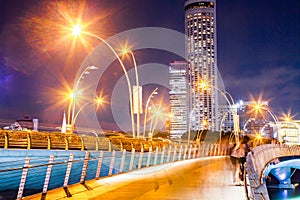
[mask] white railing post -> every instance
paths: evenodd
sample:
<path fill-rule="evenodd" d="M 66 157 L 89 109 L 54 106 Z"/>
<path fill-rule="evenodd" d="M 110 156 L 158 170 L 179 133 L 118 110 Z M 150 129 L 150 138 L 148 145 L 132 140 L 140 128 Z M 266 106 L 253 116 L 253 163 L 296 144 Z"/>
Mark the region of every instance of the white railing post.
<path fill-rule="evenodd" d="M 42 197 L 42 198 L 46 195 L 50 179 L 52 168 L 54 161 L 54 156 L 52 155 L 50 155 L 48 166 L 47 168 L 46 175 L 43 188 Z"/>
<path fill-rule="evenodd" d="M 173 157 L 172 161 L 174 162 L 176 158 L 177 150 L 177 146 L 175 144 L 174 149 Z"/>
<path fill-rule="evenodd" d="M 188 154 L 188 159 L 192 158 L 191 157 L 192 145 L 189 145 Z"/>
<path fill-rule="evenodd" d="M 182 160 L 181 159 L 182 149 L 182 145 L 180 145 L 180 147 L 178 157 L 178 161 Z"/>
<path fill-rule="evenodd" d="M 30 161 L 30 158 L 28 157 L 26 157 L 23 168 L 21 179 L 18 192 L 17 196 L 17 200 L 21 200 L 23 195 L 24 187 L 25 187 L 26 179 L 28 173 L 28 169 Z"/>
<path fill-rule="evenodd" d="M 156 165 L 157 164 L 158 152 L 158 147 L 156 147 L 156 150 L 154 160 L 154 164 L 152 165 Z"/>
<path fill-rule="evenodd" d="M 114 150 L 113 149 L 112 153 L 110 165 L 109 170 L 108 176 L 111 176 L 113 171 L 115 161 L 116 151 Z"/>
<path fill-rule="evenodd" d="M 187 146 L 186 144 L 184 148 L 184 153 L 183 160 L 186 160 Z"/>
<path fill-rule="evenodd" d="M 119 173 L 122 173 L 123 171 L 124 166 L 125 162 L 126 153 L 126 149 L 123 149 L 122 154 L 122 159 L 121 160 Z"/>
<path fill-rule="evenodd" d="M 67 197 L 71 197 L 72 196 L 70 192 L 69 192 L 67 188 L 69 179 L 72 166 L 73 158 L 74 157 L 73 154 L 70 154 L 67 167 L 65 176 L 64 183 L 63 187 L 67 196 Z"/>
<path fill-rule="evenodd" d="M 97 167 L 96 174 L 95 178 L 98 179 L 100 177 L 101 167 L 102 165 L 104 152 L 101 150 L 99 154 L 99 158 Z"/>
<path fill-rule="evenodd" d="M 152 150 L 152 148 L 150 148 L 148 154 L 147 162 L 146 167 L 149 167 L 151 158 Z"/>
<path fill-rule="evenodd" d="M 134 160 L 135 154 L 135 150 L 136 149 L 132 148 L 132 153 L 129 167 L 129 171 L 131 171 L 133 167 Z"/>
<path fill-rule="evenodd" d="M 162 151 L 160 164 L 163 164 L 164 162 L 165 146 L 163 146 Z"/>
<path fill-rule="evenodd" d="M 172 147 L 171 145 L 168 146 L 168 150 L 167 161 L 165 162 L 169 163 L 170 162 L 170 158 Z"/>
<path fill-rule="evenodd" d="M 206 157 L 206 154 L 207 150 L 206 149 L 208 148 L 208 144 L 203 144 L 202 149 L 202 157 Z"/>
<path fill-rule="evenodd" d="M 139 152 L 140 157 L 139 158 L 138 169 L 141 169 L 143 159 L 143 155 L 144 153 L 142 148 L 140 154 Z"/>
<path fill-rule="evenodd" d="M 215 144 L 213 145 L 214 151 L 214 155 L 212 156 L 217 156 L 217 145 Z"/>
<path fill-rule="evenodd" d="M 209 156 L 212 156 L 213 152 L 213 144 L 210 144 L 209 149 Z"/>
<path fill-rule="evenodd" d="M 86 174 L 87 169 L 90 156 L 90 154 L 87 150 L 86 152 L 83 165 L 82 170 L 82 172 L 80 182 L 82 184 L 84 184 L 85 180 Z"/>

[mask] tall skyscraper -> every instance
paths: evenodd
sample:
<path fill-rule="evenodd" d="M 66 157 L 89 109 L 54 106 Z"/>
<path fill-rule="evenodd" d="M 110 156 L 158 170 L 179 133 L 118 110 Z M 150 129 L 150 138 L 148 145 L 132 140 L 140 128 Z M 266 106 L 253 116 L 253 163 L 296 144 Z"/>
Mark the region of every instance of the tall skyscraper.
<path fill-rule="evenodd" d="M 187 132 L 188 108 L 187 94 L 188 84 L 186 74 L 188 67 L 187 61 L 175 61 L 169 64 L 169 84 L 170 92 L 169 90 L 170 104 L 170 111 L 172 115 L 169 122 L 170 136 L 172 138 L 180 138 L 183 134 Z"/>
<path fill-rule="evenodd" d="M 187 38 L 186 41 L 186 58 L 189 64 L 188 74 L 189 90 L 189 113 L 191 128 L 193 130 L 202 130 L 206 129 L 214 131 L 219 129 L 218 112 L 218 96 L 217 85 L 218 81 L 217 60 L 217 45 L 216 22 L 216 0 L 187 0 L 185 3 L 185 33 Z M 204 88 L 201 83 L 205 82 L 208 86 Z"/>

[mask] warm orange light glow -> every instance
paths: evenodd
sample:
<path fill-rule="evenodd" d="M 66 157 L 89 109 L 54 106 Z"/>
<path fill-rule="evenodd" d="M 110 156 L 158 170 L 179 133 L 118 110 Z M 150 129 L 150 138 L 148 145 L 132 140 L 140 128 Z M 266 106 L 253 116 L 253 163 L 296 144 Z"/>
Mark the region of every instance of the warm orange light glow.
<path fill-rule="evenodd" d="M 257 100 L 256 100 L 252 94 L 250 94 L 250 101 L 254 102 L 255 103 L 251 106 L 252 108 L 249 112 L 254 114 L 255 118 L 258 114 L 262 114 L 265 112 L 263 111 L 268 111 L 269 109 L 264 106 L 266 105 L 263 105 L 263 95 L 264 94 L 260 93 Z M 265 100 L 268 102 L 271 100 Z"/>
<path fill-rule="evenodd" d="M 263 138 L 261 134 L 257 134 L 255 138 L 258 140 L 262 140 L 262 138 Z"/>
<path fill-rule="evenodd" d="M 80 36 L 81 32 L 82 29 L 80 24 L 76 24 L 73 28 L 72 30 L 72 34 L 75 38 L 79 36 Z"/>
<path fill-rule="evenodd" d="M 150 118 L 150 119 L 154 119 L 160 121 L 165 121 L 167 114 L 167 108 L 165 108 L 160 104 L 155 104 L 157 105 L 153 105 L 151 108 L 151 114 L 152 114 Z"/>
<path fill-rule="evenodd" d="M 259 133 L 255 132 L 255 136 L 253 140 L 253 143 L 254 147 L 259 145 L 263 144 L 263 136 Z"/>
<path fill-rule="evenodd" d="M 122 52 L 122 55 L 126 55 L 126 54 L 130 53 L 130 50 L 127 48 L 123 48 L 121 52 Z"/>
<path fill-rule="evenodd" d="M 75 95 L 76 96 L 74 92 L 71 92 L 69 95 L 70 100 L 71 99 L 75 99 Z"/>
<path fill-rule="evenodd" d="M 253 107 L 257 110 L 263 109 L 261 105 L 259 104 L 258 104 Z"/>
<path fill-rule="evenodd" d="M 169 113 L 168 116 L 168 118 L 173 118 L 175 116 L 171 113 Z"/>
<path fill-rule="evenodd" d="M 209 85 L 209 84 L 203 81 L 201 81 L 200 84 L 200 88 L 204 89 L 208 89 Z"/>
<path fill-rule="evenodd" d="M 96 102 L 98 105 L 103 103 L 103 99 L 101 97 L 97 97 L 99 98 L 96 98 Z"/>
<path fill-rule="evenodd" d="M 292 122 L 294 118 L 296 115 L 291 115 L 291 110 L 289 110 L 288 113 L 281 113 L 282 117 L 281 115 L 280 119 L 287 122 Z"/>

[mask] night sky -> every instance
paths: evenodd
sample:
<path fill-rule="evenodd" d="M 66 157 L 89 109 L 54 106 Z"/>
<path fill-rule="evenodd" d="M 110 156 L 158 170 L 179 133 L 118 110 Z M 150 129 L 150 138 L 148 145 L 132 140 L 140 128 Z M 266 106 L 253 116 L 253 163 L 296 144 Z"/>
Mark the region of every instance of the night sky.
<path fill-rule="evenodd" d="M 75 44 L 70 51 L 72 44 L 58 39 L 61 35 L 53 26 L 64 22 L 59 18 L 57 10 L 63 8 L 68 11 L 70 16 L 78 16 L 78 13 L 82 13 L 82 19 L 87 21 L 93 19 L 92 30 L 103 38 L 107 38 L 126 30 L 142 27 L 163 27 L 184 33 L 184 0 L 104 0 L 76 1 L 52 1 L 30 0 L 23 1 L 13 0 L 0 0 L 0 119 L 13 120 L 29 115 L 46 123 L 59 123 L 67 106 L 67 102 L 59 102 L 60 97 L 58 91 L 67 85 L 72 85 L 77 71 L 85 57 L 99 42 L 89 40 L 89 46 L 85 48 L 81 45 Z M 227 91 L 232 95 L 235 100 L 248 100 L 252 97 L 256 100 L 269 100 L 270 108 L 276 115 L 280 116 L 282 112 L 296 115 L 295 119 L 300 119 L 300 0 L 218 0 L 217 7 L 218 65 Z M 139 64 L 144 64 L 148 62 L 156 62 L 166 65 L 177 57 L 169 54 L 150 52 L 137 52 L 136 56 Z M 111 128 L 110 121 L 111 117 L 107 107 L 100 118 L 104 121 L 104 127 Z M 118 75 L 122 72 L 111 70 L 112 74 Z M 60 6 L 54 6 L 59 2 Z M 41 26 L 37 25 L 42 22 Z"/>

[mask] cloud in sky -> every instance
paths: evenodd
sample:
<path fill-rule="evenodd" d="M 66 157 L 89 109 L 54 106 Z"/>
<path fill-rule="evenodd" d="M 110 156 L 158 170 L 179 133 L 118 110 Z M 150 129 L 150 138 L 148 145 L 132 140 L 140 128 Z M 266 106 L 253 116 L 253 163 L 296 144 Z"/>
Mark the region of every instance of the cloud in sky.
<path fill-rule="evenodd" d="M 234 96 L 240 97 L 244 100 L 249 100 L 250 94 L 254 95 L 257 99 L 261 92 L 264 100 L 270 100 L 270 106 L 274 108 L 278 113 L 282 110 L 286 112 L 289 109 L 296 110 L 300 110 L 299 104 L 296 102 L 300 102 L 300 81 L 300 68 L 294 68 L 290 66 L 279 66 L 281 67 L 265 68 L 256 69 L 254 73 L 250 67 L 242 73 L 241 76 L 234 74 L 225 77 L 225 84 L 228 90 L 234 92 Z"/>

